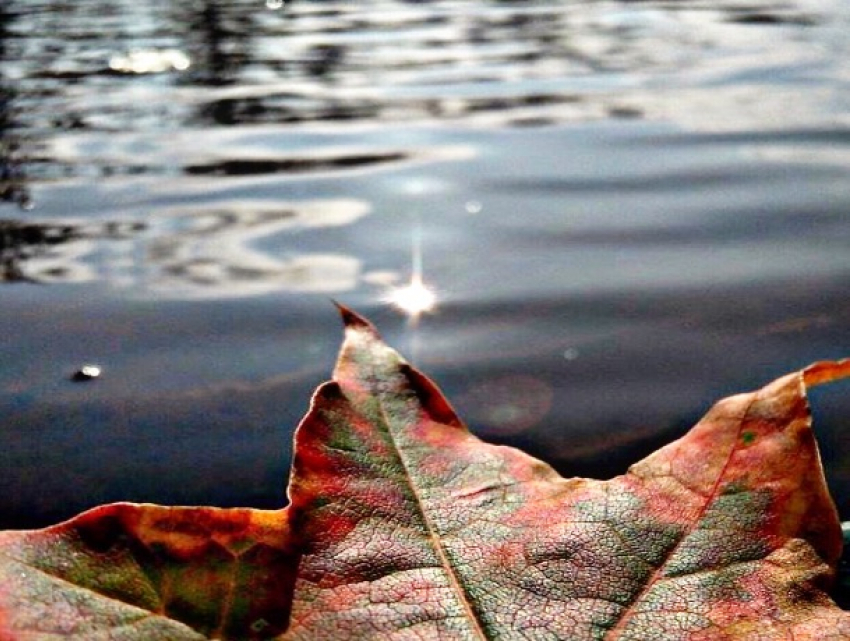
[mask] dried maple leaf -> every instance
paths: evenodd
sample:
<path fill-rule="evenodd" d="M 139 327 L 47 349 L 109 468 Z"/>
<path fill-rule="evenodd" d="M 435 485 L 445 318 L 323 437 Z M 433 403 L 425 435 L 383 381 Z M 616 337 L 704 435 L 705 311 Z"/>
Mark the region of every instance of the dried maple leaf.
<path fill-rule="evenodd" d="M 332 381 L 321 386 L 297 432 L 288 509 L 273 512 L 122 504 L 100 507 L 44 531 L 0 533 L 0 639 L 285 639 L 535 639 L 665 641 L 790 641 L 850 639 L 850 617 L 826 596 L 841 549 L 841 533 L 835 508 L 826 489 L 806 398 L 806 387 L 850 375 L 850 361 L 820 363 L 784 377 L 758 391 L 722 400 L 687 434 L 610 481 L 560 478 L 549 466 L 514 449 L 486 444 L 469 433 L 433 383 L 402 360 L 364 319 L 343 308 L 347 336 Z"/>

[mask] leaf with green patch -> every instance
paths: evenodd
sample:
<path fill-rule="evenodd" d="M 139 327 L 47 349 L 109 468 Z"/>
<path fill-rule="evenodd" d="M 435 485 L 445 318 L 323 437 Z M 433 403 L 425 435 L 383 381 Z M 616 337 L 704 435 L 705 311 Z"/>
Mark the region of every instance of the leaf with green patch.
<path fill-rule="evenodd" d="M 287 509 L 275 512 L 120 505 L 102 507 L 43 531 L 0 534 L 0 639 L 205 639 L 569 639 L 575 641 L 694 641 L 850 639 L 850 617 L 827 597 L 843 542 L 837 514 L 824 481 L 806 397 L 806 387 L 850 375 L 850 362 L 820 363 L 780 379 L 758 391 L 722 400 L 685 436 L 631 467 L 627 474 L 608 481 L 560 478 L 549 466 L 514 449 L 483 443 L 468 431 L 433 383 L 383 343 L 369 322 L 343 308 L 347 334 L 332 381 L 319 387 L 297 433 Z"/>

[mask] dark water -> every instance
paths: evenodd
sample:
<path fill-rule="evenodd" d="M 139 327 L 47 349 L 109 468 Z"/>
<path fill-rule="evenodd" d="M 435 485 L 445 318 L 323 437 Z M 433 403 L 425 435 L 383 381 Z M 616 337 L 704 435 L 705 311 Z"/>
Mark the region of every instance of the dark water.
<path fill-rule="evenodd" d="M 0 527 L 29 527 L 56 521 L 99 503 L 118 500 L 269 507 L 282 505 L 293 428 L 307 407 L 311 389 L 329 376 L 341 331 L 330 297 L 371 316 L 389 340 L 438 381 L 477 434 L 525 448 L 571 475 L 610 477 L 682 432 L 722 395 L 750 389 L 812 361 L 850 355 L 850 5 L 841 0 L 769 2 L 554 2 L 449 1 L 263 2 L 67 1 L 8 0 L 0 5 L 2 173 L 0 216 L 0 435 Z M 816 392 L 817 428 L 827 472 L 844 519 L 850 519 L 850 385 L 835 385 Z M 423 280 L 437 291 L 437 308 L 414 327 L 384 300 L 392 287 L 410 281 L 415 246 L 421 250 Z M 87 362 L 103 368 L 98 381 L 74 384 L 69 376 Z"/>

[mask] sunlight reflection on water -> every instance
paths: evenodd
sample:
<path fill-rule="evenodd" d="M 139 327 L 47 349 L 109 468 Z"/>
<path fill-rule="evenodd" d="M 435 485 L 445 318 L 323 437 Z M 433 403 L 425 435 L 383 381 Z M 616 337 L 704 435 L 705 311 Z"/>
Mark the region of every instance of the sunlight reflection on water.
<path fill-rule="evenodd" d="M 415 324 L 421 315 L 434 310 L 437 302 L 437 297 L 433 290 L 423 283 L 421 277 L 414 274 L 409 283 L 402 286 L 393 288 L 385 295 L 384 300 L 406 314 Z"/>
<path fill-rule="evenodd" d="M 111 57 L 109 61 L 109 68 L 114 71 L 122 73 L 144 74 L 153 73 L 161 73 L 169 71 L 185 71 L 190 67 L 191 63 L 187 55 L 181 51 L 176 49 L 158 50 L 140 50 L 132 51 L 125 55 L 116 55 Z"/>

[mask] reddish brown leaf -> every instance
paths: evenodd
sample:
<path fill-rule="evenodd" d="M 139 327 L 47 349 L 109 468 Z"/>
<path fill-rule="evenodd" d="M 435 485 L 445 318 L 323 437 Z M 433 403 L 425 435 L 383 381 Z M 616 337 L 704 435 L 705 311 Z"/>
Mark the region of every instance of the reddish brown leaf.
<path fill-rule="evenodd" d="M 850 362 L 822 363 L 784 377 L 761 390 L 721 400 L 688 434 L 632 467 L 627 474 L 608 481 L 560 478 L 549 466 L 514 449 L 486 444 L 469 433 L 436 387 L 385 345 L 368 322 L 343 308 L 347 336 L 332 381 L 320 387 L 297 433 L 288 509 L 277 512 L 125 505 L 104 506 L 44 531 L 0 534 L 0 640 L 49 639 L 61 636 L 84 639 L 549 639 L 617 641 L 792 641 L 850 639 L 850 617 L 826 596 L 842 544 L 837 514 L 826 489 L 806 399 L 806 387 L 850 375 Z"/>
<path fill-rule="evenodd" d="M 560 478 L 550 467 L 514 449 L 484 444 L 466 430 L 433 384 L 382 343 L 371 324 L 344 310 L 348 333 L 333 381 L 320 388 L 298 434 L 291 487 L 292 509 L 307 542 L 300 568 L 288 639 L 385 638 L 635 640 L 805 639 L 850 638 L 850 618 L 825 596 L 842 545 L 837 515 L 825 485 L 805 397 L 804 381 L 822 382 L 850 374 L 850 363 L 821 364 L 779 380 L 760 391 L 721 400 L 691 432 L 611 481 Z"/>

